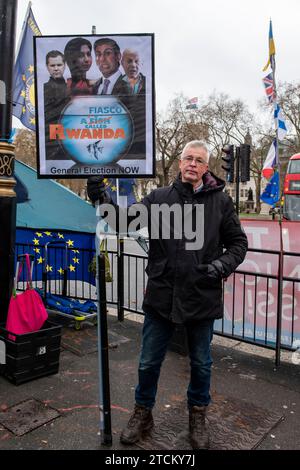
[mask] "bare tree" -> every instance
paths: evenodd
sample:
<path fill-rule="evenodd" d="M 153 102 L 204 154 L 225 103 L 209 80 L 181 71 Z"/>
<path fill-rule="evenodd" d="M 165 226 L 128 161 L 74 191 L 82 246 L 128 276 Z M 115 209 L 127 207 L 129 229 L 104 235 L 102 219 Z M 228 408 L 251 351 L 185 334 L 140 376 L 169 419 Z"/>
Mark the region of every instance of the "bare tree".
<path fill-rule="evenodd" d="M 206 126 L 196 120 L 194 114 L 190 111 L 186 111 L 187 100 L 183 95 L 179 95 L 172 100 L 169 104 L 165 115 L 157 115 L 156 132 L 157 160 L 157 174 L 159 186 L 165 186 L 169 184 L 178 170 L 178 160 L 184 146 L 188 141 L 196 139 L 201 139 L 207 136 Z"/>
<path fill-rule="evenodd" d="M 199 110 L 199 119 L 206 124 L 208 131 L 208 142 L 212 150 L 212 153 L 215 158 L 214 169 L 217 173 L 221 171 L 221 164 L 222 148 L 228 144 L 239 145 L 245 142 L 246 134 L 253 129 L 253 117 L 245 104 L 241 100 L 231 99 L 227 94 L 216 92 L 208 97 L 207 101 Z"/>
<path fill-rule="evenodd" d="M 27 129 L 19 129 L 17 132 L 16 137 L 14 142 L 15 146 L 15 158 L 25 163 L 33 168 L 36 168 L 36 133 Z"/>
<path fill-rule="evenodd" d="M 287 119 L 289 128 L 289 132 L 285 140 L 284 145 L 288 150 L 291 155 L 295 153 L 300 152 L 300 83 L 291 83 L 285 82 L 279 84 L 278 91 L 278 100 L 284 114 Z"/>

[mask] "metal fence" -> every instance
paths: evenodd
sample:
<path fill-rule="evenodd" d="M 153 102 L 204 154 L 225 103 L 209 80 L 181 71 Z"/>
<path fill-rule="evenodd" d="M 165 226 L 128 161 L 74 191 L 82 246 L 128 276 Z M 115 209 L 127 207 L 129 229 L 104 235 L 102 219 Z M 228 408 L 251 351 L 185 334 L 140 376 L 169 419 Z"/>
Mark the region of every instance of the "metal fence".
<path fill-rule="evenodd" d="M 294 350 L 296 341 L 300 342 L 300 279 L 296 275 L 300 267 L 300 253 L 280 252 L 272 250 L 263 250 L 249 249 L 246 258 L 251 266 L 256 266 L 256 270 L 236 270 L 223 284 L 223 294 L 224 314 L 223 319 L 215 321 L 215 334 L 276 351 L 276 365 L 280 362 L 280 349 Z M 116 306 L 119 320 L 124 321 L 125 311 L 138 314 L 143 314 L 142 303 L 147 281 L 145 270 L 147 262 L 147 255 L 130 253 L 123 248 L 125 243 L 121 242 L 108 251 L 111 273 L 113 280 L 107 284 L 107 305 Z M 81 300 L 97 299 L 93 274 L 90 272 L 90 278 L 84 282 L 74 275 L 72 279 L 67 279 L 67 296 Z M 47 288 L 54 294 L 62 294 L 63 283 L 62 279 L 52 279 L 48 281 Z M 43 280 L 36 268 L 33 272 L 33 286 L 39 288 L 43 287 Z M 22 254 L 34 247 L 28 245 L 16 244 L 16 255 Z M 80 249 L 82 263 L 86 257 L 90 259 L 95 255 L 92 250 Z M 43 247 L 41 253 L 35 255 L 34 262 L 36 266 L 39 259 L 43 258 Z M 21 281 L 17 286 L 20 291 L 25 289 L 25 283 Z M 290 271 L 289 275 L 284 268 L 290 264 Z M 53 247 L 53 251 L 61 249 Z"/>

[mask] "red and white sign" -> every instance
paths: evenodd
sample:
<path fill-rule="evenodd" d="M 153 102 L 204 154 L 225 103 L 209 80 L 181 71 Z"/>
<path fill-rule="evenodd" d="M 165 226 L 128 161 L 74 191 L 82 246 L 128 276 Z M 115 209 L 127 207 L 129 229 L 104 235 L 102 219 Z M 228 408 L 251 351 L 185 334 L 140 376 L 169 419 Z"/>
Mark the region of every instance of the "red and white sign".
<path fill-rule="evenodd" d="M 229 278 L 224 286 L 224 331 L 231 334 L 272 343 L 276 342 L 276 335 L 278 300 L 278 276 L 279 254 L 263 253 L 256 251 L 248 251 L 247 256 L 243 263 L 239 266 L 238 271 L 253 273 L 245 275 L 237 273 Z M 295 253 L 295 255 L 284 255 L 283 265 L 282 316 L 282 331 L 281 340 L 284 345 L 291 346 L 294 341 L 300 338 L 300 227 L 298 222 L 284 221 L 282 225 L 283 251 Z M 278 221 L 245 220 L 241 221 L 248 238 L 250 249 L 280 251 L 280 227 Z M 221 322 L 216 325 L 216 329 L 221 329 Z"/>

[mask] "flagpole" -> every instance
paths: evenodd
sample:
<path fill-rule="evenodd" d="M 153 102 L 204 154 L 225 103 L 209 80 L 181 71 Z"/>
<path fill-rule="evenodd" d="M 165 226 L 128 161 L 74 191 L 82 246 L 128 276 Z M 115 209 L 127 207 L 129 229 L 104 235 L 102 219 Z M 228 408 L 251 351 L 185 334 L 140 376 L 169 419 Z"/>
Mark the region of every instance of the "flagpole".
<path fill-rule="evenodd" d="M 25 32 L 27 21 L 29 17 L 30 11 L 32 4 L 31 0 L 28 4 L 28 5 L 23 23 L 21 32 L 20 34 L 18 43 L 16 51 L 15 58 L 17 59 L 18 57 L 22 42 Z"/>
<path fill-rule="evenodd" d="M 276 137 L 275 138 L 275 155 L 278 174 L 280 203 L 279 210 L 279 239 L 280 245 L 279 249 L 278 270 L 278 287 L 277 310 L 277 327 L 276 342 L 275 363 L 276 369 L 280 364 L 281 342 L 282 318 L 282 295 L 283 273 L 283 241 L 282 218 L 282 199 L 280 177 L 280 172 L 281 168 L 279 156 L 279 111 L 277 107 L 278 104 L 277 99 L 277 94 L 276 77 L 275 73 L 276 69 L 275 56 L 275 47 L 273 39 L 272 25 L 272 21 L 270 18 L 270 28 L 269 41 L 272 40 L 272 50 L 269 42 L 269 52 L 274 52 L 269 56 L 271 68 L 273 73 L 274 89 L 274 113 Z M 277 120 L 275 116 L 277 110 Z"/>
<path fill-rule="evenodd" d="M 99 399 L 100 430 L 101 444 L 107 446 L 112 446 L 111 414 L 110 386 L 109 373 L 109 357 L 108 350 L 109 346 L 108 339 L 107 309 L 106 292 L 106 274 L 105 259 L 103 255 L 100 251 L 101 234 L 98 239 L 97 232 L 97 226 L 95 239 L 96 245 L 96 275 L 97 305 L 97 313 L 98 359 L 99 379 L 98 383 Z M 92 34 L 96 36 L 96 26 L 92 25 Z M 97 201 L 96 208 L 96 214 L 99 214 L 99 201 Z M 96 225 L 100 224 L 101 219 L 99 215 Z M 103 238 L 107 243 L 107 237 L 104 233 Z"/>

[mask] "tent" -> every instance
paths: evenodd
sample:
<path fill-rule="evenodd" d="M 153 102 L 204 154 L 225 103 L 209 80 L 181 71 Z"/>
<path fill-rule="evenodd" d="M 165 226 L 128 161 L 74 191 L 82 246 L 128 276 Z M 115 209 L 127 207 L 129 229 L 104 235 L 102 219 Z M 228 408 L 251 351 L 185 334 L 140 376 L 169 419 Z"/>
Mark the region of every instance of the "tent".
<path fill-rule="evenodd" d="M 18 183 L 23 185 L 23 189 L 22 194 L 24 194 L 24 186 L 28 193 L 28 199 L 17 205 L 17 228 L 27 228 L 70 231 L 86 233 L 95 233 L 96 219 L 95 210 L 92 205 L 84 201 L 78 196 L 67 188 L 53 180 L 45 179 L 38 179 L 36 170 L 21 162 L 16 160 L 15 165 L 15 173 Z M 16 189 L 19 196 L 18 186 L 18 184 Z"/>
<path fill-rule="evenodd" d="M 15 160 L 15 174 L 17 182 L 16 189 L 17 194 L 16 251 L 17 256 L 26 252 L 34 255 L 35 259 L 33 277 L 35 279 L 42 279 L 42 269 L 46 268 L 50 279 L 63 278 L 63 269 L 66 269 L 63 249 L 59 253 L 58 250 L 46 251 L 45 246 L 54 242 L 59 244 L 68 250 L 67 266 L 69 279 L 83 280 L 92 283 L 96 282 L 89 270 L 89 265 L 94 254 L 95 244 L 96 212 L 94 207 L 89 203 L 84 201 L 78 196 L 62 185 L 52 180 L 37 178 L 37 172 L 32 168 L 22 162 Z M 45 256 L 46 252 L 49 257 L 46 261 L 47 266 L 45 266 Z"/>

